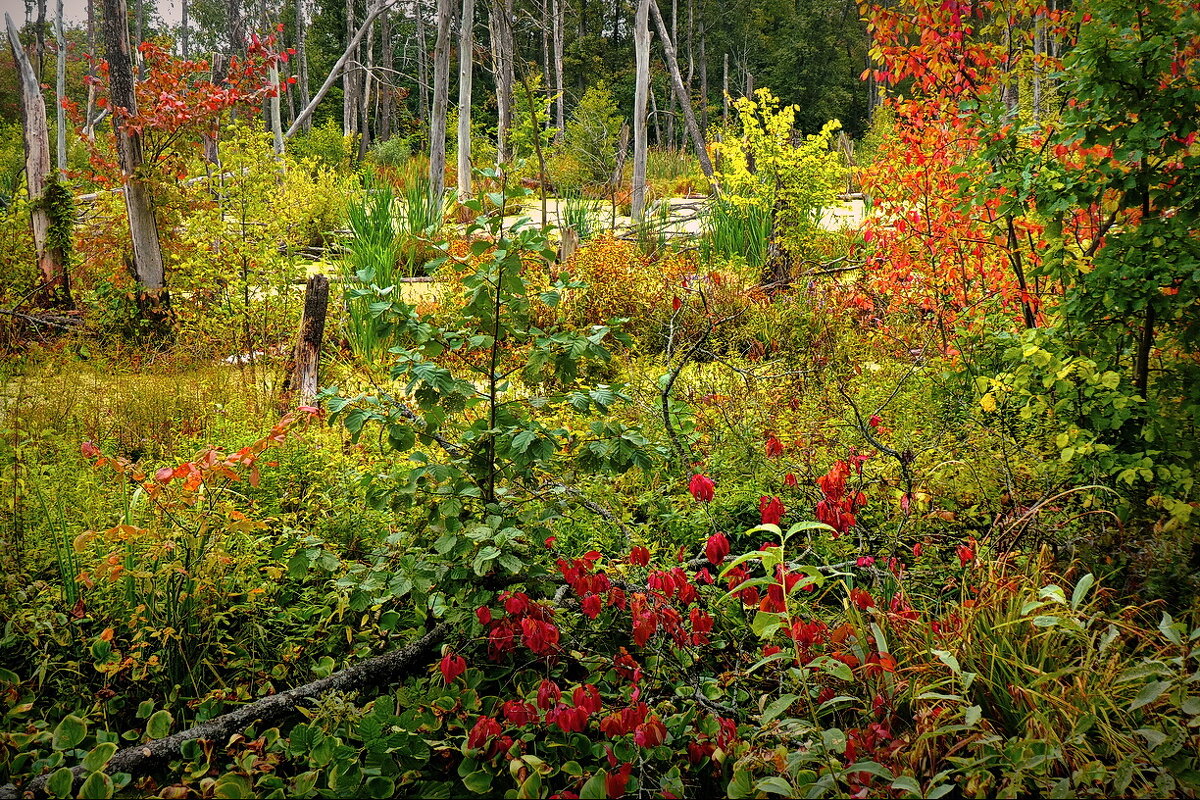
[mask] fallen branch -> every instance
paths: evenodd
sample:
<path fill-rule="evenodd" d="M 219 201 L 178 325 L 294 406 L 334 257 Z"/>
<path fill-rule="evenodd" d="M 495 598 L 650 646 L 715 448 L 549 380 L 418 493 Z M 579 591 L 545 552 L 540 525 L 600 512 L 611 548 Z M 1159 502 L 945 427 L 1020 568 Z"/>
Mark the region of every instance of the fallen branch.
<path fill-rule="evenodd" d="M 141 775 L 149 768 L 180 755 L 182 746 L 185 742 L 203 739 L 222 743 L 251 724 L 270 726 L 299 713 L 300 705 L 332 690 L 347 691 L 379 688 L 409 674 L 432 653 L 445 637 L 450 628 L 448 623 L 442 622 L 418 639 L 404 647 L 367 660 L 326 677 L 281 693 L 266 697 L 208 721 L 163 738 L 117 750 L 105 768 L 108 773 L 121 772 Z M 0 800 L 15 800 L 22 797 L 44 794 L 50 776 L 46 774 L 35 778 L 19 788 L 12 784 L 0 787 Z M 71 769 L 77 783 L 88 771 L 81 765 Z"/>

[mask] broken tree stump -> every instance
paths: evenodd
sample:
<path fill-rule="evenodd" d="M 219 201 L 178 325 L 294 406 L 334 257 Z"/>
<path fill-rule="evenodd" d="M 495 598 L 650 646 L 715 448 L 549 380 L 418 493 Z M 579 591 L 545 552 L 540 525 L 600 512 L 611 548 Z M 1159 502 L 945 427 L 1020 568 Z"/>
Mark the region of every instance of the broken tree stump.
<path fill-rule="evenodd" d="M 317 394 L 319 375 L 319 363 L 327 313 L 329 293 L 329 279 L 323 274 L 317 274 L 308 279 L 305 290 L 305 300 L 296 342 L 287 366 L 283 387 L 284 403 L 289 403 L 294 395 L 300 404 L 309 404 Z"/>

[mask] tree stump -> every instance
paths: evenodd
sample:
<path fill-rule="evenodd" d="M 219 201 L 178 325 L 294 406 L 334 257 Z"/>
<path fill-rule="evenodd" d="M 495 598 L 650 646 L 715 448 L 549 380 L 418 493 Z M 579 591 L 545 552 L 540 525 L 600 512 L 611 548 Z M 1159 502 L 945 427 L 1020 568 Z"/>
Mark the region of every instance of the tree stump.
<path fill-rule="evenodd" d="M 305 290 L 305 302 L 294 350 L 288 362 L 283 385 L 284 404 L 289 404 L 294 394 L 300 404 L 310 403 L 316 395 L 318 388 L 318 368 L 328 306 L 329 282 L 325 275 L 317 274 L 308 279 Z"/>

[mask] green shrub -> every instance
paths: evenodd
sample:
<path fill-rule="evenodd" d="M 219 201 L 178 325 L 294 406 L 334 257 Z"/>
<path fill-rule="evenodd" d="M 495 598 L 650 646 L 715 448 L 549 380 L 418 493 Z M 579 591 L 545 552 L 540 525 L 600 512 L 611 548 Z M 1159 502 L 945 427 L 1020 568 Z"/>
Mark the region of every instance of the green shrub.
<path fill-rule="evenodd" d="M 564 138 L 564 150 L 576 161 L 583 166 L 590 181 L 598 184 L 610 181 L 615 167 L 620 134 L 623 123 L 612 92 L 604 82 L 600 81 L 585 92 L 567 122 Z"/>
<path fill-rule="evenodd" d="M 344 135 L 339 125 L 332 120 L 327 120 L 322 125 L 313 127 L 310 131 L 298 133 L 288 140 L 286 147 L 288 153 L 300 159 L 312 159 L 315 163 L 336 171 L 350 171 L 356 147 L 353 136 Z"/>
<path fill-rule="evenodd" d="M 383 141 L 377 142 L 370 149 L 369 157 L 372 162 L 380 166 L 395 168 L 403 166 L 410 158 L 412 154 L 411 137 L 405 136 L 393 136 Z"/>

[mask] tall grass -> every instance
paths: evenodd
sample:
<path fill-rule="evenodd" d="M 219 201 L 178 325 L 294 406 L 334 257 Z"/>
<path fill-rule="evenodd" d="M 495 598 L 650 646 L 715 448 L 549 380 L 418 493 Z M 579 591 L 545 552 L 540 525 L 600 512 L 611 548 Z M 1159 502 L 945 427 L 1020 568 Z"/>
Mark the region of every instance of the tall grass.
<path fill-rule="evenodd" d="M 386 344 L 381 338 L 371 307 L 376 293 L 364 290 L 370 286 L 385 291 L 393 291 L 399 279 L 405 276 L 398 267 L 398 256 L 401 243 L 393 216 L 395 193 L 391 185 L 368 176 L 364 180 L 363 192 L 348 204 L 348 219 L 350 234 L 345 243 L 342 259 L 342 273 L 347 285 L 346 296 L 346 328 L 347 338 L 355 354 L 364 361 L 372 362 L 386 350 Z"/>
<path fill-rule="evenodd" d="M 655 260 L 666 252 L 671 243 L 669 229 L 673 218 L 671 204 L 665 200 L 656 200 L 649 204 L 641 221 L 635 223 L 632 231 L 641 250 L 646 256 Z"/>
<path fill-rule="evenodd" d="M 759 268 L 765 263 L 771 228 L 771 210 L 758 204 L 739 204 L 719 195 L 711 198 L 702 214 L 703 235 L 700 243 L 702 259 L 727 261 L 736 258 L 755 268 Z"/>
<path fill-rule="evenodd" d="M 402 197 L 398 197 L 394 185 L 369 173 L 364 178 L 363 192 L 348 204 L 349 237 L 345 241 L 342 262 L 343 277 L 346 281 L 347 337 L 355 354 L 366 362 L 375 362 L 389 346 L 381 337 L 371 306 L 379 299 L 381 293 L 392 293 L 403 279 L 425 274 L 425 264 L 431 254 L 429 242 L 438 234 L 449 207 L 449 194 L 436 195 L 427 178 L 409 175 L 403 184 Z"/>
<path fill-rule="evenodd" d="M 603 224 L 601 216 L 603 205 L 600 199 L 587 197 L 578 191 L 565 193 L 561 196 L 557 211 L 558 223 L 561 228 L 570 228 L 578 235 L 580 243 L 584 243 L 595 236 L 601 229 Z"/>

